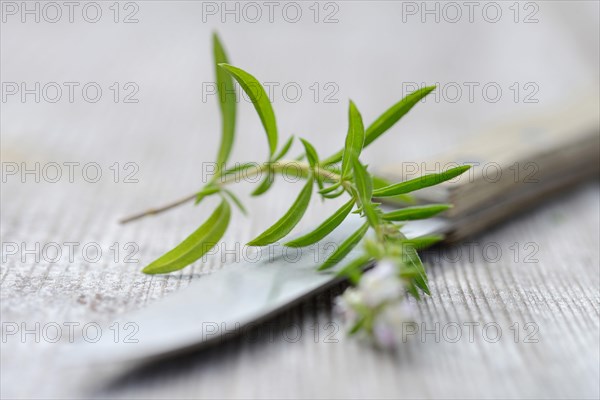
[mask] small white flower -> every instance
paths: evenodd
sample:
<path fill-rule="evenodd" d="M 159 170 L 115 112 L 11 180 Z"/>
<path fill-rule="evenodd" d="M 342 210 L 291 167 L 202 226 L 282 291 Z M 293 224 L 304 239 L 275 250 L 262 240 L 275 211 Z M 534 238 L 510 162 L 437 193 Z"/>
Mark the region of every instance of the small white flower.
<path fill-rule="evenodd" d="M 358 287 L 364 299 L 364 304 L 371 308 L 374 308 L 386 302 L 394 300 L 402 296 L 404 289 L 403 284 L 397 275 L 397 270 L 395 264 L 388 260 L 383 260 L 377 264 L 374 268 L 364 274 L 359 283 Z"/>
<path fill-rule="evenodd" d="M 394 348 L 400 341 L 404 324 L 413 319 L 409 304 L 403 300 L 405 292 L 405 288 L 402 279 L 398 276 L 396 264 L 389 260 L 383 260 L 372 269 L 363 275 L 357 287 L 347 289 L 341 296 L 336 299 L 335 311 L 343 320 L 348 327 L 352 327 L 361 319 L 368 315 L 372 323 L 365 331 L 358 331 L 364 334 L 371 333 L 375 343 L 384 348 Z"/>
<path fill-rule="evenodd" d="M 356 311 L 357 308 L 362 306 L 363 302 L 362 293 L 356 289 L 352 288 L 348 288 L 343 294 L 344 295 L 337 297 L 335 305 L 334 312 L 339 315 L 348 326 L 353 326 L 358 320 L 358 315 Z"/>

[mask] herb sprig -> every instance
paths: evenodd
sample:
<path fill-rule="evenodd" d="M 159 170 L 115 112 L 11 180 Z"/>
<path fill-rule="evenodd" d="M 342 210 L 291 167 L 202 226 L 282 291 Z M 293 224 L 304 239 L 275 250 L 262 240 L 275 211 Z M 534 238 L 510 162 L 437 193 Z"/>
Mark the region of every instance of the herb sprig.
<path fill-rule="evenodd" d="M 362 150 L 391 128 L 422 99 L 434 90 L 434 86 L 424 87 L 406 96 L 387 110 L 365 129 L 361 114 L 354 102 L 350 101 L 348 113 L 348 128 L 344 148 L 331 156 L 321 159 L 313 145 L 304 138 L 300 138 L 304 151 L 300 156 L 292 159 L 285 158 L 295 139 L 291 136 L 278 150 L 279 136 L 274 110 L 262 85 L 253 75 L 231 64 L 219 37 L 213 34 L 213 45 L 217 90 L 222 122 L 221 142 L 217 157 L 217 171 L 211 180 L 196 193 L 157 209 L 152 209 L 122 220 L 123 223 L 161 212 L 193 200 L 198 204 L 207 197 L 218 196 L 222 201 L 206 221 L 180 244 L 144 268 L 143 273 L 160 274 L 179 270 L 198 260 L 221 240 L 230 222 L 232 203 L 246 214 L 244 203 L 227 187 L 236 181 L 242 171 L 247 177 L 265 176 L 251 195 L 260 196 L 267 192 L 278 174 L 295 174 L 306 181 L 290 209 L 270 227 L 247 244 L 253 246 L 264 246 L 283 240 L 301 220 L 315 191 L 322 199 L 333 199 L 346 194 L 350 199 L 312 231 L 283 244 L 290 247 L 305 247 L 322 240 L 343 222 L 354 209 L 365 222 L 354 232 L 319 266 L 317 270 L 327 270 L 344 261 L 345 265 L 337 272 L 360 286 L 364 265 L 374 262 L 387 266 L 385 279 L 392 278 L 396 284 L 418 299 L 421 292 L 429 294 L 427 276 L 417 250 L 431 245 L 440 240 L 439 235 L 407 239 L 402 232 L 402 222 L 429 218 L 449 209 L 450 204 L 408 205 L 411 192 L 455 178 L 469 169 L 468 165 L 394 184 L 372 174 L 360 158 Z M 266 134 L 268 149 L 268 159 L 261 163 L 237 164 L 233 167 L 226 167 L 235 138 L 237 103 L 235 80 L 252 101 Z M 358 290 L 348 289 L 344 308 L 352 313 L 351 333 L 361 330 L 373 334 L 376 329 L 376 316 L 383 313 L 384 305 L 397 302 L 401 295 L 382 298 L 373 303 L 356 297 Z M 399 200 L 405 206 L 385 214 L 374 198 Z M 363 254 L 349 261 L 346 256 L 361 242 L 365 243 Z M 374 232 L 371 237 L 364 239 L 369 231 Z M 372 276 L 363 281 L 374 281 Z"/>

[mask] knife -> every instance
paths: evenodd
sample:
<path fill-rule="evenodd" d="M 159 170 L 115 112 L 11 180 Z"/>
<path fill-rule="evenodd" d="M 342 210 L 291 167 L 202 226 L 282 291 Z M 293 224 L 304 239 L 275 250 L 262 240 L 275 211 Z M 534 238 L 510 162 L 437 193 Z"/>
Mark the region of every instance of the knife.
<path fill-rule="evenodd" d="M 407 223 L 403 231 L 410 238 L 434 233 L 444 234 L 448 241 L 457 241 L 483 230 L 537 203 L 550 195 L 599 174 L 599 106 L 597 97 L 578 101 L 567 107 L 500 127 L 465 141 L 454 151 L 436 158 L 436 163 L 423 163 L 421 169 L 428 172 L 437 169 L 468 163 L 473 165 L 469 173 L 441 185 L 415 192 L 419 201 L 451 202 L 456 206 L 442 217 Z M 80 340 L 66 346 L 64 358 L 69 363 L 103 364 L 121 362 L 131 365 L 185 352 L 214 344 L 234 334 L 240 334 L 287 308 L 331 287 L 340 281 L 335 271 L 317 272 L 316 268 L 331 250 L 331 244 L 339 244 L 360 225 L 359 217 L 350 217 L 331 234 L 311 248 L 301 249 L 291 257 L 283 253 L 283 247 L 276 244 L 260 253 L 271 255 L 258 261 L 232 264 L 192 282 L 188 287 L 143 309 L 123 315 L 113 323 L 134 327 L 130 340 L 115 341 L 113 335 L 102 335 L 95 344 Z M 413 177 L 399 165 L 390 165 L 379 172 L 397 181 Z M 418 175 L 422 172 L 412 167 L 410 173 Z M 355 250 L 346 257 L 353 259 Z"/>

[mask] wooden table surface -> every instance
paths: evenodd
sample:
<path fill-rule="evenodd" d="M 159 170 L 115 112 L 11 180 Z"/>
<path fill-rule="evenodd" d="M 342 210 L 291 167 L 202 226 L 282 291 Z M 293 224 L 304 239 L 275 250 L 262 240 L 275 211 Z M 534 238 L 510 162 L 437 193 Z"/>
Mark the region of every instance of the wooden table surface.
<path fill-rule="evenodd" d="M 62 366 L 60 352 L 69 351 L 68 337 L 51 344 L 47 338 L 53 325 L 104 323 L 131 310 L 147 307 L 235 260 L 217 255 L 169 276 L 145 276 L 140 269 L 197 227 L 214 205 L 212 200 L 198 207 L 188 206 L 125 226 L 115 223 L 121 216 L 189 194 L 202 184 L 202 170 L 215 158 L 220 124 L 215 99 L 204 90 L 213 79 L 209 32 L 219 29 L 233 62 L 274 85 L 274 106 L 283 138 L 293 133 L 310 139 L 324 156 L 340 147 L 345 132 L 347 100 L 353 98 L 368 123 L 405 93 L 411 83 L 440 83 L 443 95 L 418 105 L 397 127 L 364 154 L 373 169 L 400 160 L 417 162 L 450 148 L 455 141 L 497 122 L 559 105 L 566 93 L 590 86 L 598 97 L 598 2 L 536 2 L 538 23 L 514 23 L 511 2 L 499 2 L 504 18 L 491 24 L 475 13 L 476 22 L 421 21 L 421 16 L 403 15 L 403 2 L 319 2 L 319 22 L 314 23 L 314 3 L 297 3 L 304 13 L 299 23 L 290 23 L 276 13 L 273 21 L 249 22 L 243 13 L 239 23 L 206 13 L 215 3 L 140 1 L 121 4 L 118 24 L 110 2 L 97 2 L 104 12 L 99 23 L 86 22 L 77 11 L 74 22 L 38 23 L 5 13 L 1 28 L 0 69 L 4 96 L 1 105 L 2 172 L 1 211 L 2 257 L 0 287 L 2 333 L 0 383 L 2 398 L 249 398 L 596 398 L 600 397 L 599 183 L 587 182 L 458 245 L 424 252 L 433 294 L 420 302 L 411 300 L 420 331 L 392 352 L 379 350 L 344 335 L 341 319 L 332 313 L 331 303 L 344 285 L 284 312 L 253 332 L 205 350 L 126 372 L 115 365 L 104 372 L 90 365 L 73 370 Z M 292 202 L 299 185 L 279 181 L 267 196 L 248 200 L 249 218 L 235 213 L 224 243 L 243 243 L 273 222 Z M 266 140 L 250 103 L 240 102 L 238 139 L 231 159 L 243 161 L 266 158 Z M 28 85 L 56 83 L 64 89 L 63 98 L 52 104 L 51 94 L 7 95 L 7 82 Z M 314 199 L 297 232 L 310 227 L 337 206 Z M 500 100 L 492 103 L 477 89 L 469 100 L 467 82 L 494 83 L 504 90 Z M 90 82 L 102 88 L 102 97 L 94 104 L 78 90 Z M 523 91 L 537 87 L 536 103 L 525 102 Z M 73 102 L 69 102 L 65 82 L 77 82 Z M 136 103 L 124 103 L 124 96 L 137 88 Z M 138 23 L 125 24 L 120 20 L 134 11 Z M 335 10 L 336 23 L 324 24 L 322 18 Z M 297 100 L 282 87 L 302 88 Z M 450 91 L 458 85 L 464 90 L 456 102 Z M 57 163 L 63 177 L 50 183 Z M 38 162 L 40 173 L 22 174 L 24 168 L 35 169 Z M 532 10 L 520 2 L 521 18 Z M 35 245 L 48 251 L 36 259 Z M 511 87 L 516 82 L 521 91 L 517 99 Z M 252 185 L 243 184 L 241 193 L 248 193 Z M 71 183 L 67 164 L 74 167 Z M 94 183 L 94 170 L 103 175 Z M 133 249 L 133 262 L 124 262 Z M 115 81 L 120 91 L 115 103 Z M 94 260 L 98 246 L 103 254 Z"/>

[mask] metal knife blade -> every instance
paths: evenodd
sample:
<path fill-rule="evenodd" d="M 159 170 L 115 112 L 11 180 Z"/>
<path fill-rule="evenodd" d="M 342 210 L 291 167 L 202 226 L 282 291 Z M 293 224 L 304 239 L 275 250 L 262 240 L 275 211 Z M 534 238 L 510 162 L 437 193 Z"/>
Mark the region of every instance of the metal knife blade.
<path fill-rule="evenodd" d="M 246 262 L 228 265 L 220 270 L 202 277 L 184 289 L 148 307 L 128 314 L 116 321 L 121 326 L 128 323 L 136 327 L 136 331 L 130 340 L 115 341 L 113 335 L 102 335 L 97 342 L 91 343 L 82 340 L 75 343 L 61 358 L 69 364 L 81 361 L 87 364 L 146 361 L 202 347 L 222 340 L 224 335 L 241 332 L 267 319 L 275 313 L 335 284 L 340 281 L 335 271 L 316 272 L 316 266 L 338 245 L 362 224 L 358 217 L 352 216 L 326 238 L 309 248 L 289 249 L 279 245 L 273 245 L 264 248 L 257 262 Z M 442 233 L 451 226 L 446 219 L 437 218 L 429 220 L 407 223 L 405 231 L 408 237 L 414 237 L 432 233 Z M 356 249 L 346 257 L 351 258 L 360 250 Z"/>

